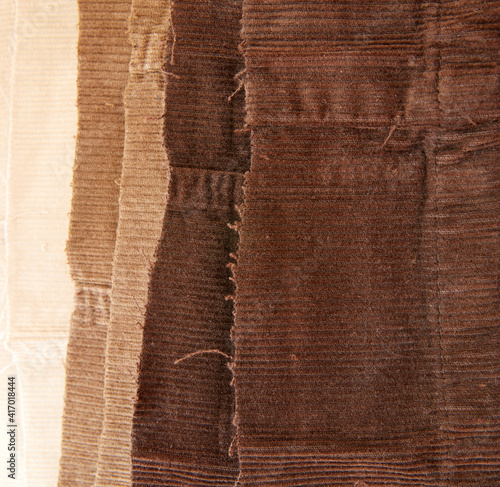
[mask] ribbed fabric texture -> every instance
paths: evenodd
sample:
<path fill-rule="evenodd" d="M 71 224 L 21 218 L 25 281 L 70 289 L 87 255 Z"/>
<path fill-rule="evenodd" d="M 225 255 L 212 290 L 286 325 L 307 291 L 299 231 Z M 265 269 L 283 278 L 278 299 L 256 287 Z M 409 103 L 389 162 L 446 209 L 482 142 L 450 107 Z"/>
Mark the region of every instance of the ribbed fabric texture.
<path fill-rule="evenodd" d="M 0 63 L 3 67 L 0 73 L 0 86 L 2 99 L 0 103 L 0 176 L 1 180 L 0 187 L 3 195 L 0 200 L 0 250 L 0 337 L 6 337 L 7 331 L 7 293 L 7 273 L 6 269 L 7 263 L 5 225 L 7 214 L 7 170 L 10 118 L 10 112 L 12 81 L 13 61 L 13 53 L 10 49 L 14 43 L 15 13 L 14 4 L 5 2 L 0 5 Z M 2 371 L 0 375 L 0 379 L 3 383 L 7 383 L 9 375 L 13 370 L 12 366 L 9 371 L 5 364 L 12 363 L 12 355 L 5 347 L 5 339 L 1 339 L 0 364 L 2 364 Z M 4 405 L 8 406 L 6 399 Z M 2 403 L 0 407 L 5 407 Z"/>
<path fill-rule="evenodd" d="M 76 307 L 71 326 L 66 365 L 66 387 L 59 486 L 90 486 L 94 484 L 97 466 L 99 438 L 102 430 L 104 406 L 103 388 L 106 339 L 110 310 L 111 273 L 118 217 L 118 203 L 124 144 L 125 127 L 123 97 L 128 75 L 130 56 L 130 46 L 127 33 L 131 4 L 130 0 L 116 0 L 104 2 L 96 0 L 79 0 L 78 83 L 78 130 L 76 156 L 73 174 L 73 195 L 67 251 L 72 275 L 76 288 Z"/>
<path fill-rule="evenodd" d="M 162 0 L 135 0 L 132 4 L 129 39 L 132 46 L 128 85 L 124 96 L 125 116 L 125 144 L 120 189 L 119 218 L 113 266 L 113 276 L 111 298 L 111 318 L 107 335 L 106 369 L 104 393 L 105 401 L 105 416 L 99 447 L 99 456 L 96 486 L 131 486 L 131 436 L 133 412 L 137 390 L 138 361 L 141 347 L 150 272 L 155 259 L 154 252 L 160 236 L 166 202 L 168 162 L 163 143 L 163 122 L 166 76 L 162 69 L 166 54 L 170 12 L 169 2 Z"/>
<path fill-rule="evenodd" d="M 233 486 L 238 476 L 238 459 L 229 453 L 233 437 L 234 392 L 231 386 L 232 375 L 228 367 L 233 351 L 230 332 L 233 323 L 232 302 L 228 297 L 233 291 L 228 265 L 232 260 L 229 253 L 236 251 L 236 233 L 227 226 L 237 219 L 235 206 L 242 201 L 243 172 L 249 167 L 248 134 L 242 131 L 244 98 L 237 75 L 243 69 L 243 58 L 238 50 L 241 12 L 241 3 L 230 0 L 199 2 L 179 0 L 172 4 L 170 41 L 165 66 L 168 78 L 166 90 L 165 144 L 171 167 L 167 206 L 162 233 L 150 282 L 140 366 L 138 395 L 133 426 L 133 485 L 206 486 Z"/>
<path fill-rule="evenodd" d="M 4 459 L 16 454 L 15 480 L 7 475 L 14 473 L 5 468 L 0 474 L 0 485 L 53 487 L 57 482 L 59 464 L 65 371 L 64 364 L 74 293 L 65 252 L 71 196 L 70 186 L 77 125 L 76 106 L 76 85 L 77 5 L 72 2 L 62 2 L 48 12 L 37 2 L 22 0 L 15 2 L 1 1 L 0 14 L 0 171 L 1 222 L 0 251 L 0 281 L 6 275 L 6 286 L 0 285 L 0 383 L 5 387 L 9 377 L 15 377 L 15 451 L 4 449 Z M 6 388 L 0 392 L 0 410 L 7 414 L 9 397 Z"/>
<path fill-rule="evenodd" d="M 235 379 L 240 485 L 335 486 L 494 486 L 500 482 L 498 365 L 500 168 L 498 164 L 498 82 L 495 59 L 498 55 L 498 3 L 393 1 L 372 3 L 319 1 L 297 2 L 244 0 L 243 15 L 248 123 L 252 131 L 252 166 L 247 177 L 236 274 L 235 329 Z"/>
<path fill-rule="evenodd" d="M 321 0 L 79 0 L 78 135 L 67 253 L 76 290 L 68 353 L 59 486 L 279 487 L 498 487 L 500 483 L 500 332 L 500 213 L 499 0 L 374 0 L 369 2 Z M 32 368 L 37 347 L 21 345 L 33 326 L 19 314 L 17 335 L 11 333 L 10 346 Z M 44 153 L 40 131 L 18 124 L 16 146 L 24 154 L 23 136 L 37 141 L 35 154 Z M 35 162 L 32 171 L 15 173 L 29 194 L 39 195 L 30 185 L 38 170 Z M 9 230 L 36 228 L 31 221 L 7 217 Z M 19 115 L 40 124 L 40 114 L 26 115 L 18 106 Z"/>

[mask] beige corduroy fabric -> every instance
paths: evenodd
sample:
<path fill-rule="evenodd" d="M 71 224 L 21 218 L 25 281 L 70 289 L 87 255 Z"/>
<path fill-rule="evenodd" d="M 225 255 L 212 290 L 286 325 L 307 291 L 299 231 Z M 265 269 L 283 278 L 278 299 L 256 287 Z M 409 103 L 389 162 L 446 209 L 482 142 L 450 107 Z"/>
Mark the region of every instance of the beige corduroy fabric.
<path fill-rule="evenodd" d="M 4 286 L 6 282 L 5 277 L 5 247 L 4 228 L 6 212 L 6 184 L 10 114 L 13 49 L 14 43 L 14 3 L 10 1 L 5 1 L 0 4 L 0 116 L 0 217 L 1 227 L 0 234 L 0 308 L 5 309 L 5 290 Z M 0 333 L 5 333 L 6 329 L 5 313 L 2 313 L 0 320 Z"/>
<path fill-rule="evenodd" d="M 11 355 L 4 346 L 7 334 L 6 263 L 5 231 L 7 200 L 7 170 L 11 96 L 13 51 L 14 43 L 14 14 L 15 10 L 13 1 L 5 1 L 0 3 L 0 367 L 1 371 L 0 376 L 1 383 L 7 383 L 7 378 L 13 371 Z M 0 398 L 0 408 L 6 411 L 7 403 L 7 398 Z"/>
<path fill-rule="evenodd" d="M 70 183 L 76 131 L 76 54 L 78 18 L 76 4 L 70 1 L 54 1 L 38 2 L 19 0 L 11 3 L 10 15 L 15 15 L 14 42 L 6 45 L 13 59 L 10 111 L 9 155 L 7 185 L 8 202 L 6 220 L 8 323 L 9 328 L 8 347 L 12 352 L 17 377 L 16 406 L 16 422 L 21 428 L 17 436 L 18 445 L 17 469 L 20 485 L 43 487 L 55 485 L 58 475 L 64 383 L 64 359 L 73 300 L 73 292 L 64 248 L 67 231 L 71 192 Z M 2 22 L 4 7 L 8 8 L 10 2 L 2 2 Z M 6 397 L 6 389 L 2 389 L 2 397 Z"/>
<path fill-rule="evenodd" d="M 67 249 L 72 274 L 76 287 L 76 306 L 71 325 L 70 341 L 68 345 L 66 387 L 59 486 L 93 486 L 97 469 L 98 447 L 104 414 L 104 363 L 107 327 L 109 323 L 111 274 L 118 217 L 119 187 L 122 164 L 125 126 L 123 96 L 128 76 L 130 49 L 127 33 L 131 4 L 129 0 L 79 0 L 78 87 L 78 132 L 76 158 L 73 174 L 73 195 L 69 238 Z"/>
<path fill-rule="evenodd" d="M 160 236 L 165 209 L 167 186 L 167 158 L 163 143 L 163 120 L 166 77 L 162 67 L 165 55 L 166 37 L 170 21 L 169 1 L 160 0 L 134 0 L 130 22 L 130 41 L 132 45 L 129 80 L 125 94 L 125 142 L 119 211 L 119 219 L 113 268 L 113 280 L 111 296 L 111 317 L 107 341 L 105 389 L 105 417 L 100 444 L 96 486 L 126 486 L 131 484 L 131 435 L 133 411 L 137 387 L 137 365 L 142 342 L 142 330 L 147 299 L 150 267 L 154 261 L 156 245 Z"/>
<path fill-rule="evenodd" d="M 13 362 L 12 354 L 6 345 L 8 329 L 7 316 L 7 278 L 6 241 L 5 237 L 7 202 L 7 174 L 10 116 L 14 45 L 15 5 L 13 1 L 2 1 L 0 5 L 0 384 L 8 384 L 8 378 L 16 374 L 16 368 Z M 8 411 L 8 396 L 1 394 L 0 399 L 0 411 Z M 24 476 L 24 472 L 18 469 L 19 484 Z M 16 480 L 10 482 L 16 487 Z"/>

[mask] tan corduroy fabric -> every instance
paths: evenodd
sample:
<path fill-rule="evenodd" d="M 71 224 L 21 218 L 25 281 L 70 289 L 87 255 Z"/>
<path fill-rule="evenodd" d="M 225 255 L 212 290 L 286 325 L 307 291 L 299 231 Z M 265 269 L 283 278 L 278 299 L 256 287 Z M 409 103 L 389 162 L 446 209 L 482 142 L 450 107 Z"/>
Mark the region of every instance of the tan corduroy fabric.
<path fill-rule="evenodd" d="M 161 0 L 135 0 L 132 5 L 132 13 L 130 23 L 130 41 L 132 45 L 130 76 L 125 95 L 125 142 L 116 246 L 113 267 L 113 281 L 111 297 L 111 320 L 108 332 L 105 385 L 105 417 L 99 450 L 98 472 L 96 486 L 125 486 L 131 484 L 131 436 L 133 411 L 137 387 L 137 365 L 142 342 L 142 330 L 148 294 L 149 271 L 155 256 L 154 251 L 160 236 L 165 209 L 167 186 L 167 158 L 163 143 L 163 128 L 164 98 L 166 77 L 162 67 L 165 57 L 166 39 L 170 15 L 169 1 Z"/>
<path fill-rule="evenodd" d="M 17 441 L 23 441 L 23 449 L 18 451 L 17 468 L 19 475 L 25 466 L 24 484 L 30 486 L 53 486 L 57 482 L 64 386 L 64 359 L 73 301 L 73 290 L 64 249 L 67 230 L 71 193 L 70 183 L 76 132 L 76 54 L 78 17 L 76 3 L 68 1 L 54 1 L 38 2 L 19 0 L 15 2 L 15 44 L 11 44 L 13 59 L 8 175 L 8 205 L 6 219 L 9 336 L 8 347 L 12 351 L 17 372 L 16 423 L 22 426 L 22 435 L 18 432 Z M 3 468 L 0 484 L 10 483 Z M 2 382 L 1 396 L 6 397 L 6 382 Z"/>
<path fill-rule="evenodd" d="M 97 0 L 79 0 L 78 82 L 78 134 L 76 158 L 73 177 L 73 195 L 69 238 L 67 249 L 72 275 L 76 285 L 76 307 L 73 317 L 68 347 L 66 388 L 59 486 L 93 485 L 96 475 L 99 439 L 102 427 L 104 404 L 103 392 L 104 382 L 104 364 L 107 327 L 109 323 L 111 273 L 118 216 L 119 182 L 122 167 L 124 136 L 124 119 L 123 96 L 128 76 L 130 49 L 127 33 L 131 5 L 129 0 L 113 0 L 104 2 Z"/>

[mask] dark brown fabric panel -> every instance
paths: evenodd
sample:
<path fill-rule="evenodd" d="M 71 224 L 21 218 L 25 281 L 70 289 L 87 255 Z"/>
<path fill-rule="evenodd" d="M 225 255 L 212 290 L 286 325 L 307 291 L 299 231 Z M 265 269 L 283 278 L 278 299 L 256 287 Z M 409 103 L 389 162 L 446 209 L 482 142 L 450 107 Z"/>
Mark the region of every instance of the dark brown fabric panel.
<path fill-rule="evenodd" d="M 444 474 L 450 485 L 479 486 L 494 486 L 500 484 L 500 287 L 500 152 L 500 74 L 498 66 L 500 47 L 500 3 L 496 1 L 483 2 L 443 2 L 440 12 L 440 63 L 439 84 L 440 130 L 436 137 L 437 213 L 438 238 L 436 245 L 439 275 L 439 311 L 443 360 L 441 398 L 444 408 L 441 425 L 446 453 Z"/>
<path fill-rule="evenodd" d="M 205 353 L 176 362 L 194 352 L 209 350 L 218 350 L 228 355 L 233 352 L 229 334 L 232 323 L 232 302 L 224 298 L 233 292 L 228 266 L 229 253 L 235 250 L 235 233 L 226 224 L 235 219 L 234 206 L 241 197 L 242 176 L 225 173 L 203 172 L 199 170 L 172 168 L 168 206 L 164 222 L 165 230 L 157 251 L 157 261 L 150 281 L 150 297 L 147 310 L 140 369 L 138 400 L 134 423 L 134 447 L 138 457 L 152 451 L 165 460 L 178 460 L 227 459 L 232 436 L 233 392 L 230 386 L 231 374 L 227 366 L 227 358 L 217 353 Z"/>
<path fill-rule="evenodd" d="M 498 3 L 450 2 L 393 1 L 364 3 L 323 1 L 297 2 L 244 0 L 243 13 L 248 123 L 252 131 L 252 165 L 247 177 L 236 277 L 235 360 L 236 411 L 241 485 L 462 486 L 495 486 L 500 480 L 498 371 L 500 178 L 498 163 Z"/>
<path fill-rule="evenodd" d="M 403 133 L 396 134 L 389 145 L 381 149 L 386 130 L 343 131 L 337 128 L 307 129 L 286 127 L 278 131 L 262 129 L 253 131 L 254 149 L 252 170 L 248 178 L 237 278 L 237 386 L 240 445 L 274 447 L 329 447 L 332 452 L 344 452 L 346 448 L 362 452 L 378 446 L 389 451 L 410 447 L 417 433 L 435 442 L 438 419 L 435 401 L 439 367 L 439 349 L 435 314 L 429 303 L 434 297 L 436 275 L 429 254 L 435 239 L 425 218 L 429 181 L 427 160 L 422 141 L 408 141 Z"/>
<path fill-rule="evenodd" d="M 500 247 L 499 238 L 500 216 L 500 170 L 498 149 L 490 148 L 474 151 L 466 156 L 454 158 L 454 163 L 449 164 L 450 148 L 440 150 L 438 157 L 440 182 L 439 191 L 439 282 L 440 303 L 439 307 L 443 354 L 441 399 L 445 408 L 441 426 L 448 458 L 445 471 L 451 485 L 498 485 L 500 481 L 500 395 L 498 383 L 500 354 L 500 304 L 499 279 Z M 493 127 L 498 136 L 500 132 L 497 121 L 496 126 L 477 131 L 478 142 L 485 140 L 486 133 Z"/>
<path fill-rule="evenodd" d="M 172 30 L 170 42 L 170 54 L 166 60 L 165 68 L 168 74 L 168 87 L 166 93 L 165 146 L 172 166 L 195 167 L 210 169 L 243 172 L 249 168 L 249 133 L 242 131 L 244 120 L 244 93 L 242 85 L 244 63 L 242 54 L 238 50 L 240 39 L 241 0 L 201 2 L 197 0 L 181 0 L 175 2 L 172 8 Z"/>
<path fill-rule="evenodd" d="M 232 303 L 228 296 L 234 294 L 229 264 L 237 246 L 237 233 L 227 226 L 237 220 L 236 206 L 242 202 L 243 173 L 249 168 L 249 134 L 244 131 L 244 93 L 238 81 L 238 73 L 243 69 L 243 58 L 238 49 L 242 3 L 229 0 L 198 2 L 184 0 L 173 2 L 171 12 L 172 27 L 165 67 L 168 78 L 166 91 L 165 144 L 171 167 L 167 206 L 161 239 L 156 253 L 157 259 L 151 277 L 140 364 L 138 393 L 133 428 L 133 485 L 204 485 L 233 486 L 238 476 L 238 459 L 229 453 L 234 436 L 234 391 L 231 385 L 232 374 L 228 366 L 233 353 L 230 331 L 233 324 Z"/>
<path fill-rule="evenodd" d="M 228 221 L 235 220 L 234 203 L 242 197 L 233 193 L 242 185 L 242 175 L 208 172 L 204 174 L 199 170 L 173 168 L 163 235 L 157 251 L 157 261 L 150 282 L 150 296 L 147 309 L 140 369 L 138 394 L 133 429 L 133 471 L 134 485 L 147 485 L 152 472 L 145 467 L 154 464 L 153 478 L 171 486 L 183 469 L 188 477 L 200 471 L 215 479 L 210 485 L 233 485 L 238 472 L 238 458 L 230 458 L 229 451 L 233 436 L 234 392 L 230 384 L 232 375 L 227 365 L 233 350 L 230 338 L 230 330 L 233 323 L 232 302 L 225 297 L 233 292 L 228 265 L 230 252 L 235 250 L 235 232 L 227 226 Z M 186 485 L 198 485 L 195 481 L 186 479 Z"/>

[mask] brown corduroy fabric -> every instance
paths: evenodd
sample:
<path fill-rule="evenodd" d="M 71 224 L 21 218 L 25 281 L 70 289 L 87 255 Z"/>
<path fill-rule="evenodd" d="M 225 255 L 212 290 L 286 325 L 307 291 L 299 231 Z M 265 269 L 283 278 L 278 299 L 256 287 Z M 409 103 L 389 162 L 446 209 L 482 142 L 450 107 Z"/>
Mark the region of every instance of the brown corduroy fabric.
<path fill-rule="evenodd" d="M 128 75 L 130 52 L 127 33 L 131 1 L 127 0 L 115 0 L 103 2 L 98 0 L 79 0 L 78 87 L 78 130 L 76 156 L 73 174 L 73 195 L 67 251 L 72 275 L 76 288 L 76 308 L 72 319 L 66 365 L 66 385 L 59 481 L 60 486 L 89 486 L 94 484 L 97 465 L 98 442 L 102 427 L 104 403 L 103 395 L 106 336 L 110 310 L 111 272 L 118 218 L 119 181 L 122 165 L 124 138 L 124 118 L 123 95 Z"/>
<path fill-rule="evenodd" d="M 180 0 L 173 3 L 171 13 L 172 30 L 165 67 L 168 78 L 166 91 L 165 144 L 171 168 L 171 176 L 162 234 L 150 283 L 141 355 L 138 394 L 133 426 L 133 484 L 140 485 L 199 486 L 204 485 L 233 486 L 238 476 L 238 460 L 229 452 L 233 436 L 234 393 L 230 384 L 232 376 L 227 365 L 233 352 L 230 335 L 233 320 L 231 299 L 226 299 L 233 291 L 230 276 L 230 253 L 236 251 L 236 233 L 227 226 L 237 219 L 235 205 L 241 202 L 243 173 L 249 166 L 249 135 L 242 130 L 244 98 L 238 78 L 243 66 L 243 55 L 238 51 L 241 11 L 241 2 L 230 0 L 207 2 Z"/>
<path fill-rule="evenodd" d="M 364 2 L 320 0 L 302 2 L 245 0 L 243 8 L 248 123 L 252 131 L 252 167 L 247 177 L 236 274 L 235 329 L 235 386 L 241 485 L 296 486 L 497 486 L 500 481 L 499 349 L 500 203 L 498 53 L 499 1 L 480 3 L 472 1 L 435 2 L 407 1 Z"/>
<path fill-rule="evenodd" d="M 99 447 L 99 455 L 96 486 L 131 486 L 131 437 L 133 410 L 137 389 L 138 362 L 142 341 L 142 331 L 147 300 L 150 268 L 154 260 L 154 252 L 160 236 L 166 202 L 168 161 L 163 144 L 163 122 L 166 76 L 162 69 L 165 58 L 170 12 L 169 2 L 164 0 L 133 0 L 130 21 L 130 40 L 132 47 L 129 78 L 124 100 L 125 110 L 125 145 L 120 190 L 119 218 L 113 266 L 113 280 L 111 296 L 111 317 L 107 335 L 105 388 L 105 417 Z"/>

